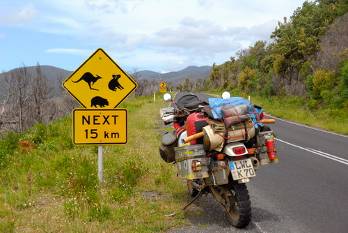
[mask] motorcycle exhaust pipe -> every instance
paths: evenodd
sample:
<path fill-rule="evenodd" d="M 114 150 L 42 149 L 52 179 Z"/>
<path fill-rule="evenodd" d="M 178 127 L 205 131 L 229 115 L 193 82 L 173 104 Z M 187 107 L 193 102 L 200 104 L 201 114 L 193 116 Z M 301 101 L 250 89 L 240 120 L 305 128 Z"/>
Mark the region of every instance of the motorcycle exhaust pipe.
<path fill-rule="evenodd" d="M 255 170 L 259 168 L 260 166 L 260 162 L 257 158 L 253 157 L 250 157 L 251 160 L 254 168 Z"/>

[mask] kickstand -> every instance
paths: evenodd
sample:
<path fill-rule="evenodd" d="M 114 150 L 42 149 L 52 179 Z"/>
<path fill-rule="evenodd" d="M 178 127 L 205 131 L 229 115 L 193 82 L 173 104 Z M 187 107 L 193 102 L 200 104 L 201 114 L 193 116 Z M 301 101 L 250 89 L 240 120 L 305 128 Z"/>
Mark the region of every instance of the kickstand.
<path fill-rule="evenodd" d="M 184 210 L 188 207 L 194 202 L 198 199 L 200 198 L 198 197 L 201 197 L 203 189 L 199 191 L 199 192 L 189 203 L 184 206 L 182 210 Z"/>

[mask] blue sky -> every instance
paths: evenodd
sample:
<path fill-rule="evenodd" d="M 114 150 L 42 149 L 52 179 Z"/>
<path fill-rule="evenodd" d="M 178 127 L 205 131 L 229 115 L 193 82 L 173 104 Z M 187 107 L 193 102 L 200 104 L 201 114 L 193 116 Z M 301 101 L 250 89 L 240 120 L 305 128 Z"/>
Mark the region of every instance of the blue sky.
<path fill-rule="evenodd" d="M 210 65 L 214 63 L 219 64 L 227 60 L 242 48 L 246 48 L 257 40 L 268 40 L 278 21 L 282 21 L 284 16 L 289 17 L 296 8 L 302 5 L 303 0 L 185 0 L 173 1 L 169 0 L 83 0 L 0 0 L 0 72 L 12 69 L 23 64 L 29 66 L 34 65 L 38 62 L 43 65 L 53 65 L 69 70 L 74 70 L 93 52 L 100 47 L 104 49 L 125 69 L 131 72 L 145 69 L 163 72 L 178 70 L 191 65 Z"/>

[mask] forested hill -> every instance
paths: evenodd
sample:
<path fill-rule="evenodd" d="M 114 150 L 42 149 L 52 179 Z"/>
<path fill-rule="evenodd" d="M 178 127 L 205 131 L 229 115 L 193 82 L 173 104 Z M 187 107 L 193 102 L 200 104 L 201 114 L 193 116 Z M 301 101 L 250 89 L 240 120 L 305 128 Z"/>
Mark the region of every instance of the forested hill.
<path fill-rule="evenodd" d="M 283 22 L 279 22 L 271 36 L 271 42 L 258 41 L 248 49 L 240 51 L 237 55 L 221 65 L 214 65 L 207 85 L 219 88 L 236 88 L 240 91 L 266 96 L 279 95 L 292 95 L 301 96 L 307 99 L 306 104 L 311 108 L 317 108 L 324 106 L 339 108 L 344 107 L 348 109 L 348 0 L 318 0 L 311 2 L 306 2 L 294 12 L 290 19 L 284 18 Z"/>

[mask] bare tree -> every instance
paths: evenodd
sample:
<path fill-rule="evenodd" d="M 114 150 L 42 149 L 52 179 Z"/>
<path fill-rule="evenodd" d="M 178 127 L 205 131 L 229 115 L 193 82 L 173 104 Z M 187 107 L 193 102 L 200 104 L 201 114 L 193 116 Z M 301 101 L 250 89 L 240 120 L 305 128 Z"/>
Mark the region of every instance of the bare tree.
<path fill-rule="evenodd" d="M 34 108 L 34 112 L 33 116 L 35 121 L 41 123 L 43 122 L 46 108 L 48 99 L 48 89 L 47 78 L 43 75 L 41 67 L 39 63 L 36 64 L 35 71 L 36 71 L 30 83 L 31 85 L 31 96 L 33 104 L 32 105 L 33 110 Z"/>
<path fill-rule="evenodd" d="M 6 79 L 8 94 L 8 100 L 6 105 L 7 109 L 7 114 L 11 117 L 18 118 L 18 129 L 21 133 L 26 126 L 25 117 L 25 108 L 28 107 L 27 105 L 30 94 L 29 90 L 30 78 L 27 67 L 24 64 L 23 66 L 10 73 L 10 74 Z"/>

